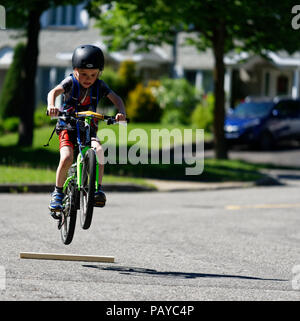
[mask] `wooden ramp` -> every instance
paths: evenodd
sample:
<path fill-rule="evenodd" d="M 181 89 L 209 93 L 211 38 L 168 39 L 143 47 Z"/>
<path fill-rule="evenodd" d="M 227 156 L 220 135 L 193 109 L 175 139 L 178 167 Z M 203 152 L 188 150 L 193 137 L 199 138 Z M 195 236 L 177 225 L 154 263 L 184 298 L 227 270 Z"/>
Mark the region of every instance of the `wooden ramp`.
<path fill-rule="evenodd" d="M 110 256 L 87 255 L 68 254 L 50 253 L 45 253 L 25 252 L 20 252 L 20 258 L 23 259 L 37 259 L 52 260 L 73 261 L 97 262 L 114 263 L 114 257 Z"/>

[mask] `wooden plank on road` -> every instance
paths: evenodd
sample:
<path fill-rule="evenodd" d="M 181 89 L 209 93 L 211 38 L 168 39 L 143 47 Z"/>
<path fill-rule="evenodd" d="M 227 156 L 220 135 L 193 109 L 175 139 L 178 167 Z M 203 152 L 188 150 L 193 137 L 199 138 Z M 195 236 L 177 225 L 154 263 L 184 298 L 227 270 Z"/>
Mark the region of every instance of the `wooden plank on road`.
<path fill-rule="evenodd" d="M 87 255 L 68 254 L 50 253 L 46 253 L 24 252 L 20 252 L 20 258 L 23 259 L 35 259 L 54 260 L 75 261 L 80 261 L 97 262 L 114 263 L 114 257 L 110 256 Z"/>

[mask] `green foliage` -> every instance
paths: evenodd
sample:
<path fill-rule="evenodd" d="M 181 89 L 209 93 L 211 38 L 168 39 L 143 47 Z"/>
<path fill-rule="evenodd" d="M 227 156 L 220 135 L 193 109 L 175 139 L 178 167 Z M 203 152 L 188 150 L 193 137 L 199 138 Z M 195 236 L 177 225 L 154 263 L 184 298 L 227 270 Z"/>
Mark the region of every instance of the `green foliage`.
<path fill-rule="evenodd" d="M 124 60 L 120 65 L 120 66 L 117 72 L 110 67 L 106 67 L 101 77 L 102 80 L 117 94 L 125 101 L 127 99 L 129 92 L 135 88 L 138 82 L 138 78 L 136 75 L 136 63 L 130 60 Z M 101 103 L 101 107 L 108 107 L 112 105 L 111 101 L 106 97 Z"/>
<path fill-rule="evenodd" d="M 143 84 L 139 83 L 135 88 L 135 89 L 130 92 L 126 104 L 126 111 L 128 118 L 134 122 L 159 122 L 161 115 L 161 110 L 159 105 L 156 100 L 155 96 L 153 94 L 152 87 L 149 85 L 145 87 Z"/>
<path fill-rule="evenodd" d="M 0 126 L 1 127 L 2 127 L 3 132 L 8 133 L 18 132 L 18 128 L 20 121 L 21 120 L 17 117 L 10 117 L 3 120 L 1 125 Z"/>
<path fill-rule="evenodd" d="M 117 72 L 113 69 L 110 67 L 105 67 L 105 68 L 101 77 L 101 78 L 104 82 L 108 84 L 108 86 L 112 88 L 113 90 L 117 92 L 120 88 L 122 85 L 119 77 Z"/>
<path fill-rule="evenodd" d="M 236 49 L 261 53 L 264 49 L 275 51 L 283 49 L 292 52 L 299 50 L 298 35 L 291 26 L 291 9 L 296 3 L 292 0 L 280 1 L 260 0 L 258 11 L 257 1 L 241 0 L 234 1 L 230 0 L 208 0 L 204 1 L 194 0 L 150 0 L 146 2 L 139 0 L 124 0 L 116 1 L 110 10 L 102 10 L 98 8 L 105 3 L 111 4 L 113 0 L 93 0 L 89 6 L 89 13 L 97 19 L 97 26 L 105 36 L 108 47 L 114 50 L 126 49 L 130 42 L 135 42 L 139 48 L 148 47 L 152 44 L 160 44 L 164 42 L 172 43 L 174 35 L 178 30 L 184 30 L 188 32 L 194 32 L 195 37 L 191 37 L 190 43 L 200 50 L 212 47 L 217 35 L 223 36 L 225 52 Z"/>
<path fill-rule="evenodd" d="M 15 47 L 14 52 L 13 61 L 10 66 L 6 74 L 0 98 L 0 117 L 5 118 L 11 117 L 15 117 L 19 116 L 20 112 L 20 108 L 23 106 L 25 97 L 22 84 L 24 80 L 24 70 L 22 62 L 23 60 L 25 49 L 25 45 L 22 43 L 20 43 Z"/>
<path fill-rule="evenodd" d="M 99 0 L 94 0 L 89 3 L 88 8 L 89 14 L 97 19 L 96 27 L 100 29 L 102 34 L 105 35 L 105 41 L 109 50 L 114 50 L 127 49 L 131 42 L 136 42 L 138 49 L 142 49 L 154 43 L 159 45 L 163 42 L 167 42 L 172 43 L 175 29 L 179 25 L 183 28 L 182 17 L 176 13 L 181 11 L 181 5 L 177 5 L 177 1 L 163 0 L 150 1 L 132 0 L 123 1 Z M 109 4 L 111 8 L 110 10 L 100 9 L 104 3 Z"/>
<path fill-rule="evenodd" d="M 45 126 L 47 126 L 53 124 L 53 122 L 50 117 L 46 115 L 47 106 L 40 105 L 35 111 L 34 114 L 34 126 L 35 128 L 39 128 Z"/>
<path fill-rule="evenodd" d="M 180 110 L 178 109 L 171 109 L 169 110 L 165 110 L 161 119 L 161 123 L 165 125 L 171 124 L 174 125 L 182 125 L 182 114 Z"/>
<path fill-rule="evenodd" d="M 124 60 L 120 65 L 118 72 L 120 79 L 123 84 L 125 90 L 126 96 L 127 96 L 129 92 L 135 88 L 138 82 L 138 79 L 136 75 L 136 64 L 134 61 L 130 60 Z"/>
<path fill-rule="evenodd" d="M 123 100 L 126 101 L 128 97 L 130 91 L 134 90 L 138 82 L 138 79 L 136 75 L 136 63 L 130 60 L 126 60 L 121 62 L 118 72 L 119 82 L 120 85 L 118 93 Z"/>
<path fill-rule="evenodd" d="M 162 119 L 166 122 L 172 122 L 172 124 L 180 123 L 181 124 L 189 124 L 191 115 L 196 105 L 200 100 L 200 96 L 197 92 L 194 86 L 191 85 L 187 80 L 182 78 L 176 79 L 165 78 L 161 80 L 161 85 L 155 93 L 158 102 L 163 110 L 163 117 Z"/>
<path fill-rule="evenodd" d="M 119 94 L 120 90 L 122 90 L 122 85 L 117 72 L 110 67 L 105 67 L 105 68 L 101 77 L 100 77 L 112 90 L 118 94 Z M 112 103 L 108 98 L 104 97 L 104 98 L 100 100 L 100 107 L 103 108 L 111 107 Z"/>
<path fill-rule="evenodd" d="M 194 126 L 198 128 L 203 129 L 208 132 L 212 132 L 213 130 L 213 116 L 214 102 L 214 98 L 213 94 L 209 93 L 202 101 L 202 102 L 197 105 L 191 116 L 191 122 Z"/>

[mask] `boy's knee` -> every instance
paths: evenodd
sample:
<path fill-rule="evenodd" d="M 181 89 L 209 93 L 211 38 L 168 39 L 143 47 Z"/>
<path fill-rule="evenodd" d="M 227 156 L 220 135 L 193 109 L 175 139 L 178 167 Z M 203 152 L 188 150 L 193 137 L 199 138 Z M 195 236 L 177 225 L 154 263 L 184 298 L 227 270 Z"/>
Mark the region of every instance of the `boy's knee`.
<path fill-rule="evenodd" d="M 99 140 L 94 138 L 93 140 L 92 138 L 92 146 L 95 150 L 97 153 L 103 153 L 104 151 L 101 144 L 100 144 Z"/>
<path fill-rule="evenodd" d="M 101 145 L 99 144 L 95 147 L 96 151 L 96 152 L 101 153 L 105 152 L 104 151 Z"/>
<path fill-rule="evenodd" d="M 73 161 L 73 155 L 71 154 L 64 154 L 66 155 L 62 155 L 60 161 L 61 165 L 65 167 L 70 166 L 72 165 Z"/>

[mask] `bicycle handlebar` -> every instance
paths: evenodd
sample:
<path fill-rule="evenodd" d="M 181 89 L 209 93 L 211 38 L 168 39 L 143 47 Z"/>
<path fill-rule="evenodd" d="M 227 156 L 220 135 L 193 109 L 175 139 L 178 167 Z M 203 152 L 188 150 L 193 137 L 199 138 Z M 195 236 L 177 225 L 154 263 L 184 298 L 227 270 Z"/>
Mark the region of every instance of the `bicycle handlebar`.
<path fill-rule="evenodd" d="M 89 117 L 94 118 L 100 120 L 106 121 L 108 126 L 109 125 L 113 124 L 118 123 L 120 123 L 116 121 L 114 116 L 110 116 L 104 115 L 94 112 L 90 111 L 86 111 L 74 113 L 63 112 L 59 111 L 58 117 L 56 118 L 66 120 L 67 118 L 71 119 L 72 118 L 77 120 L 79 118 L 85 118 Z M 126 117 L 126 122 L 129 123 L 129 119 L 127 118 Z M 49 115 L 48 110 L 47 110 L 46 114 Z"/>

